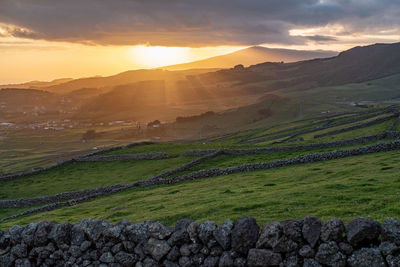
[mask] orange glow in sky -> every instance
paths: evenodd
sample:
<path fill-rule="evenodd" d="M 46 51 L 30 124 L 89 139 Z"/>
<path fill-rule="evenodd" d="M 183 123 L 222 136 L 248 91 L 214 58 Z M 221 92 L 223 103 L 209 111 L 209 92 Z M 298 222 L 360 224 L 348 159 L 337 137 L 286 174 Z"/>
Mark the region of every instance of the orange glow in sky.
<path fill-rule="evenodd" d="M 113 46 L 91 45 L 63 42 L 52 42 L 40 40 L 33 40 L 11 37 L 0 37 L 0 84 L 20 83 L 35 80 L 46 81 L 61 78 L 75 78 L 97 76 L 106 76 L 133 69 L 155 68 L 170 65 L 198 60 L 235 51 L 244 47 L 227 46 L 207 47 L 198 48 L 178 47 L 146 46 L 147 45 L 133 46 Z"/>
<path fill-rule="evenodd" d="M 134 69 L 154 68 L 199 60 L 236 51 L 245 48 L 244 46 L 227 46 L 189 47 L 174 47 L 139 45 L 134 46 L 112 45 L 91 45 L 83 43 L 49 41 L 11 36 L 7 36 L 6 25 L 0 23 L 0 84 L 19 83 L 35 80 L 47 81 L 59 78 L 75 78 L 97 76 L 107 76 Z M 336 43 L 321 43 L 312 41 L 299 45 L 270 43 L 260 44 L 268 47 L 307 50 L 314 50 L 318 49 L 336 51 L 342 51 L 358 45 L 364 45 L 379 42 L 395 42 L 399 40 L 399 36 L 391 31 L 386 31 L 373 35 L 349 35 L 345 36 L 341 34 L 345 29 L 340 25 L 329 25 L 322 27 L 291 29 L 288 33 L 292 36 L 325 35 L 335 36 Z"/>

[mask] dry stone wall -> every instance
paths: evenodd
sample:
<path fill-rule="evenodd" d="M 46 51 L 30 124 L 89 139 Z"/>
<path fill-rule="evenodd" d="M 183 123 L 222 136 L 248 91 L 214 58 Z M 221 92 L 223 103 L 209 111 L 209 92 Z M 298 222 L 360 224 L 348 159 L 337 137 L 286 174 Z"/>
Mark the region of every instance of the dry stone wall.
<path fill-rule="evenodd" d="M 148 179 L 130 184 L 119 184 L 92 189 L 67 192 L 50 196 L 40 197 L 28 199 L 0 200 L 0 208 L 30 206 L 48 202 L 59 201 L 45 206 L 28 210 L 21 213 L 0 219 L 0 222 L 28 214 L 57 208 L 63 206 L 74 205 L 90 199 L 119 192 L 126 189 L 134 187 L 141 187 L 168 184 L 173 184 L 181 182 L 236 173 L 258 170 L 308 163 L 337 159 L 353 156 L 395 150 L 400 150 L 400 140 L 397 141 L 385 142 L 353 149 L 310 154 L 287 159 L 265 162 L 249 164 L 244 164 L 240 166 L 235 166 L 224 169 L 214 168 L 216 169 L 208 169 L 197 171 L 187 174 L 167 179 L 170 175 L 175 174 L 181 171 L 186 170 L 195 165 L 224 153 L 222 149 L 190 162 L 176 169 L 159 174 Z"/>
<path fill-rule="evenodd" d="M 309 216 L 299 220 L 271 221 L 260 227 L 253 217 L 244 217 L 234 222 L 229 219 L 218 225 L 210 220 L 201 223 L 185 219 L 179 220 L 173 228 L 160 222 L 148 221 L 132 224 L 125 219 L 114 225 L 102 220 L 84 219 L 75 224 L 48 222 L 32 223 L 24 227 L 16 225 L 5 231 L 0 231 L 0 266 L 113 266 L 117 267 L 144 266 L 164 266 L 168 267 L 193 266 L 216 267 L 234 266 L 238 267 L 287 266 L 320 267 L 325 266 L 349 266 L 353 267 L 400 266 L 400 220 L 388 218 L 383 224 L 367 218 L 356 218 L 345 224 L 339 219 L 334 218 L 324 222 L 316 217 Z"/>
<path fill-rule="evenodd" d="M 331 128 L 339 126 L 357 122 L 361 121 L 381 115 L 389 112 L 393 112 L 394 115 L 390 116 L 392 119 L 392 116 L 398 116 L 398 110 L 396 109 L 390 108 L 377 113 L 368 114 L 364 116 L 350 119 L 338 122 L 311 128 L 308 128 L 296 131 L 268 137 L 254 140 L 252 141 L 244 142 L 242 143 L 253 144 L 260 143 L 274 140 L 286 137 L 288 137 L 285 139 L 281 141 L 284 142 L 294 138 L 298 136 L 299 135 L 313 132 Z M 379 122 L 374 122 L 377 123 Z"/>
<path fill-rule="evenodd" d="M 153 142 L 137 142 L 124 146 L 117 146 L 98 150 L 94 152 L 89 153 L 83 156 L 69 159 L 68 160 L 60 161 L 57 163 L 51 166 L 40 168 L 30 171 L 20 172 L 8 174 L 0 176 L 0 182 L 3 181 L 8 181 L 21 178 L 38 174 L 54 169 L 58 168 L 71 163 L 75 162 L 81 158 L 87 158 L 96 156 L 96 155 L 105 153 L 113 151 L 120 149 L 133 147 L 135 146 L 153 144 Z"/>
<path fill-rule="evenodd" d="M 118 184 L 90 189 L 79 190 L 75 191 L 65 192 L 53 195 L 30 198 L 23 198 L 11 200 L 0 200 L 0 208 L 17 208 L 37 205 L 51 202 L 56 203 L 60 203 L 66 201 L 73 200 L 72 202 L 66 203 L 58 206 L 73 205 L 86 200 L 105 195 L 114 193 L 137 186 L 149 186 L 161 184 L 164 179 L 165 178 L 183 171 L 187 170 L 196 165 L 222 154 L 222 151 L 216 151 L 214 152 L 191 161 L 175 169 L 166 171 L 160 174 L 153 176 L 148 179 L 128 184 Z M 45 207 L 41 207 L 23 212 L 23 213 L 0 219 L 0 222 L 9 219 L 40 211 Z M 51 205 L 51 209 L 57 206 Z"/>
<path fill-rule="evenodd" d="M 196 171 L 189 174 L 180 176 L 170 179 L 164 181 L 164 183 L 169 184 L 185 181 L 225 175 L 242 172 L 266 169 L 293 165 L 298 164 L 302 164 L 337 159 L 353 156 L 396 150 L 400 150 L 400 141 L 392 141 L 390 142 L 384 142 L 373 145 L 352 149 L 310 154 L 287 159 L 278 160 L 269 162 L 265 162 L 249 164 L 244 164 L 240 166 L 229 167 L 224 169 L 219 169 L 219 168 Z"/>
<path fill-rule="evenodd" d="M 341 133 L 358 129 L 363 128 L 376 124 L 381 123 L 385 121 L 390 120 L 396 117 L 398 117 L 398 114 L 393 114 L 393 115 L 381 118 L 376 119 L 371 121 L 356 125 L 349 127 L 344 128 L 320 134 L 314 136 L 314 138 L 319 138 L 331 135 L 333 135 Z"/>
<path fill-rule="evenodd" d="M 155 153 L 145 153 L 131 154 L 109 155 L 99 155 L 87 156 L 79 158 L 76 158 L 75 161 L 80 162 L 90 162 L 109 161 L 130 160 L 149 160 L 160 159 L 164 159 L 168 158 L 168 154 L 164 152 L 157 152 Z"/>
<path fill-rule="evenodd" d="M 281 146 L 272 147 L 268 147 L 262 148 L 262 147 L 246 149 L 231 149 L 227 148 L 221 149 L 225 155 L 242 155 L 261 154 L 275 152 L 295 151 L 313 149 L 324 148 L 345 146 L 359 144 L 381 140 L 386 139 L 391 139 L 400 138 L 400 132 L 389 131 L 384 133 L 375 135 L 365 136 L 350 139 L 319 143 L 314 143 L 303 145 Z M 188 150 L 181 154 L 183 156 L 200 156 L 209 154 L 218 151 L 215 149 L 198 149 L 194 150 Z"/>

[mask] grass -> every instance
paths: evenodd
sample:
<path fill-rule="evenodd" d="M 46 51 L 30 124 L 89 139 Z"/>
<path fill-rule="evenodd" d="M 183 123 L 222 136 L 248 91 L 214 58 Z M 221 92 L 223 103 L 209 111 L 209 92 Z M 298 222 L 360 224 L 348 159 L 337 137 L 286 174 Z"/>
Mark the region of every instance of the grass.
<path fill-rule="evenodd" d="M 398 192 L 400 181 L 398 174 L 400 168 L 397 159 L 400 155 L 400 151 L 392 151 L 324 162 L 286 167 L 261 171 L 256 171 L 182 183 L 173 185 L 131 189 L 117 194 L 100 198 L 71 207 L 67 207 L 47 212 L 25 216 L 2 223 L 0 227 L 4 229 L 16 224 L 24 225 L 33 221 L 48 220 L 76 222 L 82 218 L 87 217 L 104 219 L 114 223 L 124 218 L 137 222 L 148 219 L 160 220 L 172 225 L 177 220 L 183 218 L 191 218 L 199 221 L 213 220 L 219 223 L 228 218 L 237 219 L 246 215 L 255 217 L 260 224 L 273 220 L 283 220 L 289 218 L 301 218 L 307 215 L 315 215 L 325 220 L 334 217 L 340 217 L 345 221 L 358 216 L 369 217 L 381 221 L 388 217 L 400 217 L 400 196 Z"/>
<path fill-rule="evenodd" d="M 172 169 L 194 159 L 190 157 L 180 158 L 176 158 L 157 160 L 137 160 L 106 162 L 82 162 L 74 163 L 36 175 L 30 177 L 3 182 L 1 183 L 0 192 L 0 199 L 10 199 L 26 197 L 31 197 L 55 194 L 63 192 L 90 188 L 121 183 L 129 183 L 140 180 L 144 180 L 165 170 Z"/>
<path fill-rule="evenodd" d="M 191 218 L 199 221 L 213 220 L 219 223 L 228 218 L 235 219 L 246 215 L 253 216 L 261 223 L 272 220 L 279 220 L 314 215 L 326 219 L 337 217 L 346 220 L 359 216 L 370 217 L 381 221 L 388 217 L 400 217 L 400 196 L 398 192 L 400 183 L 398 158 L 400 151 L 392 151 L 342 159 L 242 173 L 175 184 L 142 188 L 134 188 L 115 194 L 99 198 L 73 206 L 65 207 L 51 211 L 28 215 L 1 223 L 0 228 L 5 229 L 14 224 L 24 225 L 30 222 L 42 220 L 68 221 L 73 223 L 84 217 L 99 218 L 115 222 L 125 218 L 135 222 L 151 219 L 163 221 L 168 224 L 173 224 L 180 218 Z M 244 131 L 221 138 L 216 138 L 193 143 L 159 143 L 116 150 L 105 154 L 147 153 L 166 152 L 171 158 L 156 160 L 136 160 L 105 162 L 77 162 L 33 176 L 1 183 L 0 192 L 0 199 L 9 199 L 40 196 L 121 183 L 129 183 L 144 179 L 179 166 L 192 160 L 197 157 L 180 157 L 182 152 L 192 149 L 242 148 L 271 146 L 276 140 L 253 145 L 238 145 L 234 143 L 243 138 L 268 134 L 293 131 L 293 127 L 313 127 L 324 124 L 328 121 L 338 121 L 360 115 L 342 115 L 328 119 L 304 119 L 293 123 Z M 221 155 L 177 175 L 202 169 L 223 168 L 245 164 L 290 158 L 311 153 L 317 153 L 342 149 L 350 149 L 382 141 L 375 141 L 364 144 L 329 148 L 278 152 L 243 156 Z M 317 132 L 302 135 L 305 140 L 281 144 L 272 146 L 308 144 L 318 142 L 328 142 L 381 133 L 393 122 L 392 120 L 359 129 L 317 139 L 312 138 Z M 6 217 L 20 212 L 29 208 L 19 209 L 0 209 L 0 217 Z M 22 147 L 14 149 L 21 159 L 23 154 Z M 328 130 L 346 128 L 355 123 L 336 127 Z"/>

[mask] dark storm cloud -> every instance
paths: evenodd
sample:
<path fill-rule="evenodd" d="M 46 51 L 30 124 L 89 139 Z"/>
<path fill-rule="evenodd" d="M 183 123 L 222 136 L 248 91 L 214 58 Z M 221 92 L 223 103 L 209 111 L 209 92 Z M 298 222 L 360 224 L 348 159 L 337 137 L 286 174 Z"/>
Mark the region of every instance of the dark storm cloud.
<path fill-rule="evenodd" d="M 322 42 L 335 41 L 337 40 L 337 38 L 329 36 L 315 35 L 311 36 L 304 36 L 306 39 L 318 42 Z"/>
<path fill-rule="evenodd" d="M 381 30 L 400 26 L 400 0 L 394 0 L 268 0 L 67 0 L 0 0 L 0 22 L 15 25 L 30 30 L 9 33 L 15 36 L 30 38 L 41 38 L 49 40 L 58 40 L 96 44 L 125 44 L 130 45 L 147 43 L 153 45 L 188 46 L 229 45 L 249 45 L 267 43 L 302 44 L 307 40 L 322 41 L 335 41 L 335 36 L 290 36 L 288 32 L 292 28 L 316 27 L 334 23 L 345 24 L 346 30 L 342 35 Z"/>

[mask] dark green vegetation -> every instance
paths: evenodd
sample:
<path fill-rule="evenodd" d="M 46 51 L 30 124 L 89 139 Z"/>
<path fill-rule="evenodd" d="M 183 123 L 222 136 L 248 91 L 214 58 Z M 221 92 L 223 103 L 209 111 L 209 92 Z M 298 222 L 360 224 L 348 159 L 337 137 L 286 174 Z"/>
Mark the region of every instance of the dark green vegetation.
<path fill-rule="evenodd" d="M 289 218 L 300 218 L 307 215 L 315 215 L 324 219 L 339 217 L 345 220 L 359 216 L 371 217 L 378 220 L 400 216 L 398 193 L 400 181 L 398 175 L 400 168 L 398 161 L 400 151 L 390 151 L 327 161 L 282 167 L 265 170 L 240 173 L 168 185 L 133 188 L 114 194 L 104 196 L 72 206 L 60 208 L 50 211 L 28 215 L 5 221 L 0 224 L 1 228 L 7 228 L 14 224 L 26 224 L 33 221 L 50 220 L 75 222 L 84 217 L 100 218 L 115 222 L 125 218 L 134 222 L 148 219 L 159 220 L 172 224 L 177 220 L 183 218 L 221 222 L 227 218 L 236 219 L 245 215 L 255 216 L 260 223 L 272 220 L 281 220 Z M 195 149 L 248 148 L 292 146 L 349 139 L 360 136 L 368 136 L 385 132 L 397 117 L 384 122 L 318 139 L 312 138 L 319 130 L 297 135 L 304 140 L 276 143 L 279 139 L 257 143 L 261 138 L 277 136 L 314 128 L 357 119 L 358 121 L 328 128 L 322 131 L 343 129 L 393 114 L 392 111 L 375 108 L 356 113 L 338 114 L 331 114 L 280 125 L 250 130 L 193 143 L 159 143 L 116 150 L 104 154 L 117 154 L 167 152 L 171 158 L 158 160 L 141 160 L 102 162 L 77 162 L 40 174 L 1 183 L 0 192 L 0 199 L 14 199 L 24 197 L 36 197 L 69 191 L 143 180 L 167 170 L 176 168 L 198 157 L 184 156 L 183 152 Z M 348 145 L 296 150 L 249 155 L 221 155 L 172 176 L 186 174 L 199 170 L 237 166 L 248 163 L 265 162 L 280 159 L 286 159 L 313 153 L 355 148 L 392 140 L 384 139 Z M 0 209 L 3 218 L 35 207 L 25 207 L 16 209 Z"/>

